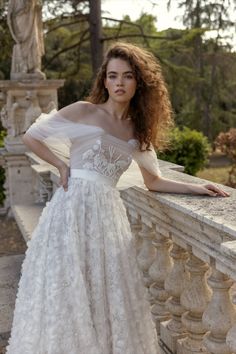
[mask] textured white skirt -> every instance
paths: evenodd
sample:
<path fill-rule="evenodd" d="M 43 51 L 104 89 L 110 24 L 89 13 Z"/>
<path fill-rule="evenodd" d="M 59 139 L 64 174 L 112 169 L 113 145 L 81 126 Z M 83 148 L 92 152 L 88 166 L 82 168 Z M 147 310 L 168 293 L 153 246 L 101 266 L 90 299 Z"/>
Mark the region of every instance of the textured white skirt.
<path fill-rule="evenodd" d="M 152 321 L 147 294 L 136 259 L 135 241 L 131 231 L 125 208 L 118 190 L 104 179 L 96 179 L 94 174 L 71 172 L 67 193 L 60 187 L 45 207 L 29 242 L 22 268 L 15 308 L 11 335 L 7 349 L 7 354 L 158 354 L 156 328 Z"/>

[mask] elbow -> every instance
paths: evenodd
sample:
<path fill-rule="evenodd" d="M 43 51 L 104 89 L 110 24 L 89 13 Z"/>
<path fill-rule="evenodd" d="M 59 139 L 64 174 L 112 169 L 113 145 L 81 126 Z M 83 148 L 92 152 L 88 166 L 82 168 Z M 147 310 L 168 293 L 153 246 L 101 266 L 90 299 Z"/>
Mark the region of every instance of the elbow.
<path fill-rule="evenodd" d="M 30 136 L 30 135 L 26 133 L 22 136 L 22 140 L 25 145 L 29 147 L 30 147 L 35 140 L 35 139 Z"/>
<path fill-rule="evenodd" d="M 159 191 L 159 188 L 158 188 L 161 178 L 160 176 L 155 176 L 155 177 L 146 181 L 144 181 L 145 186 L 147 187 L 149 191 Z"/>
<path fill-rule="evenodd" d="M 25 145 L 27 145 L 28 139 L 28 137 L 26 133 L 22 136 L 22 140 Z"/>
<path fill-rule="evenodd" d="M 25 133 L 22 137 L 22 140 L 25 144 L 25 142 L 27 138 L 26 139 L 26 135 Z"/>

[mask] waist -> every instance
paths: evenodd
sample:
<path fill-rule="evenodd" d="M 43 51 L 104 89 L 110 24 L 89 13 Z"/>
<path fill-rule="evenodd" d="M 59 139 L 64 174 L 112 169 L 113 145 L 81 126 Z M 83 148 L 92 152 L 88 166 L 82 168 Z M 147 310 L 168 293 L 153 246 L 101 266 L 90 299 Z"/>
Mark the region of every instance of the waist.
<path fill-rule="evenodd" d="M 101 182 L 99 183 L 107 184 L 113 187 L 117 186 L 116 185 L 116 182 L 111 179 L 111 178 L 104 176 L 96 171 L 83 169 L 72 169 L 74 168 L 70 169 L 70 177 L 73 178 L 80 178 L 92 181 Z"/>

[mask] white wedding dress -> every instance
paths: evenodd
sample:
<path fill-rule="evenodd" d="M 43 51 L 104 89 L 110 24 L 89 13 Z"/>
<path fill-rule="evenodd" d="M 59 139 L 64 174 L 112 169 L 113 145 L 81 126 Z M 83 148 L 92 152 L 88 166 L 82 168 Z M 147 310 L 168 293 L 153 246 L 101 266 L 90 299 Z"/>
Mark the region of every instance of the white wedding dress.
<path fill-rule="evenodd" d="M 129 166 L 133 158 L 155 175 L 159 173 L 157 162 L 154 151 L 138 152 L 137 141 L 133 139 L 127 142 L 108 134 L 98 126 L 72 122 L 64 118 L 57 112 L 48 115 L 44 114 L 28 129 L 27 133 L 43 142 L 59 155 L 70 158 L 70 174 L 67 193 L 62 187 L 58 188 L 51 200 L 45 207 L 30 240 L 22 267 L 22 272 L 18 290 L 10 339 L 7 348 L 7 354 L 158 354 L 156 329 L 152 320 L 147 294 L 136 259 L 134 235 L 132 236 L 130 226 L 123 203 L 116 185 L 120 177 Z"/>

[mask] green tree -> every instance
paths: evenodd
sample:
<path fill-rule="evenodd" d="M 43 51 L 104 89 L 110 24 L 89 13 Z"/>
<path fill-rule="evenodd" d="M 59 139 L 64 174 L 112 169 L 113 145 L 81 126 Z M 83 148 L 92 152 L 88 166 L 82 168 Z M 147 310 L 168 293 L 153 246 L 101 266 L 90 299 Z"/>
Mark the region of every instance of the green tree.
<path fill-rule="evenodd" d="M 10 78 L 11 60 L 11 54 L 13 45 L 13 41 L 10 34 L 7 24 L 7 2 L 6 0 L 2 0 L 0 3 L 0 38 L 1 50 L 0 71 L 0 80 L 8 79 Z"/>
<path fill-rule="evenodd" d="M 190 30 L 204 30 L 198 31 L 193 43 L 193 65 L 196 75 L 199 79 L 195 81 L 195 84 L 193 92 L 194 96 L 194 106 L 192 105 L 196 119 L 201 122 L 201 128 L 204 132 L 211 140 L 215 137 L 215 133 L 213 127 L 215 119 L 216 111 L 214 107 L 219 98 L 219 93 L 222 87 L 221 70 L 220 65 L 222 58 L 222 48 L 226 46 L 226 30 L 235 25 L 231 18 L 231 13 L 232 7 L 236 4 L 236 0 L 220 0 L 216 2 L 208 0 L 178 0 L 179 7 L 184 9 L 182 21 L 185 26 Z M 214 30 L 215 36 L 210 40 L 204 39 L 204 34 L 210 30 Z M 225 49 L 225 54 L 230 48 L 228 43 Z M 169 7 L 173 1 L 169 0 Z"/>

